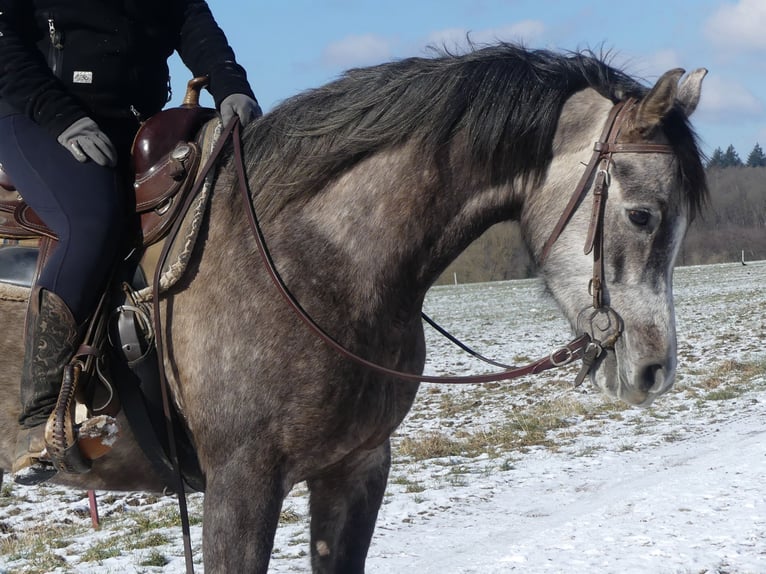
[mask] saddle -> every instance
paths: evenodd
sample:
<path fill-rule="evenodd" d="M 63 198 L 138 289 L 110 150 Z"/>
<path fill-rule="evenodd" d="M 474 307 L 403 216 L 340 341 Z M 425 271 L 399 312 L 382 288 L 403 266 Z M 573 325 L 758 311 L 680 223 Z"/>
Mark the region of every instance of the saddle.
<path fill-rule="evenodd" d="M 112 416 L 123 407 L 135 435 L 150 460 L 166 483 L 175 484 L 170 475 L 172 468 L 165 455 L 168 450 L 167 438 L 162 433 L 167 423 L 160 410 L 162 401 L 157 388 L 158 365 L 150 343 L 144 341 L 140 330 L 149 328 L 148 310 L 142 310 L 131 297 L 133 290 L 147 287 L 143 272 L 137 262 L 146 249 L 166 238 L 196 181 L 202 155 L 202 128 L 217 116 L 216 110 L 199 106 L 199 93 L 207 78 L 195 78 L 188 83 L 186 95 L 181 106 L 160 112 L 143 123 L 135 137 L 132 148 L 132 161 L 134 172 L 135 216 L 140 225 L 135 243 L 140 247 L 134 256 L 133 275 L 116 279 L 122 281 L 126 299 L 117 307 L 130 309 L 132 314 L 127 317 L 120 315 L 114 323 L 118 332 L 112 333 L 107 310 L 101 307 L 88 329 L 81 347 L 75 356 L 77 376 L 83 379 L 88 389 L 73 389 L 64 381 L 59 401 L 72 400 L 63 393 L 77 393 L 78 400 L 87 406 L 89 417 Z M 57 242 L 57 237 L 28 205 L 0 165 L 0 282 L 24 288 L 33 286 Z M 112 361 L 110 368 L 115 384 L 119 387 L 119 380 L 130 381 L 115 394 L 101 372 L 100 360 L 107 338 L 114 345 L 113 338 L 121 342 L 121 361 Z M 105 453 L 98 445 L 93 446 L 94 456 L 81 438 L 80 451 L 72 460 L 53 460 L 57 469 L 69 472 L 87 472 L 90 460 Z M 181 446 L 182 456 L 187 462 L 187 484 L 196 490 L 201 490 L 201 476 L 191 442 Z M 99 378 L 107 387 L 106 399 L 96 397 Z M 61 425 L 69 426 L 70 435 L 74 421 L 59 421 Z M 175 436 L 184 436 L 185 432 L 181 429 Z M 108 289 L 114 290 L 114 280 Z"/>

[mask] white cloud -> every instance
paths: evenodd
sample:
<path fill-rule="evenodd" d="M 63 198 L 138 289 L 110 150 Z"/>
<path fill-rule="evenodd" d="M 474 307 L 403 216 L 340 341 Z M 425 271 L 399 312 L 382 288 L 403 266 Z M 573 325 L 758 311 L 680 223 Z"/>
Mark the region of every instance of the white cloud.
<path fill-rule="evenodd" d="M 444 46 L 448 49 L 463 49 L 467 47 L 468 39 L 475 44 L 479 45 L 496 43 L 499 41 L 518 42 L 530 45 L 536 44 L 543 35 L 546 26 L 539 20 L 525 20 L 507 26 L 478 30 L 468 30 L 460 28 L 443 29 L 430 34 L 427 39 L 429 45 L 440 47 Z"/>
<path fill-rule="evenodd" d="M 705 34 L 712 43 L 720 47 L 734 51 L 756 51 L 766 49 L 766 0 L 740 0 L 734 4 L 723 4 L 708 20 L 705 25 Z"/>
<path fill-rule="evenodd" d="M 704 118 L 714 122 L 740 122 L 762 117 L 764 113 L 764 104 L 743 85 L 726 80 L 719 76 L 711 74 L 703 81 L 702 94 L 698 114 Z"/>
<path fill-rule="evenodd" d="M 350 36 L 326 46 L 321 58 L 323 64 L 329 67 L 338 67 L 343 68 L 374 64 L 389 60 L 391 58 L 393 41 L 389 39 L 371 34 Z"/>

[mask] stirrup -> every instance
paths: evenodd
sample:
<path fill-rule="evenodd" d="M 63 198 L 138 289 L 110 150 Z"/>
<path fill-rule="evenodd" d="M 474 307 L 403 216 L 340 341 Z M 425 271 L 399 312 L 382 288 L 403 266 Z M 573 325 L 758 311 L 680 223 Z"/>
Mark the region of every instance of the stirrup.
<path fill-rule="evenodd" d="M 118 437 L 120 429 L 116 419 L 108 415 L 100 415 L 89 418 L 78 425 L 75 421 L 76 400 L 75 396 L 83 364 L 78 360 L 74 360 L 65 368 L 60 393 L 55 407 L 46 424 L 45 431 L 45 440 L 46 448 L 53 465 L 58 471 L 76 474 L 83 474 L 89 472 L 92 460 L 99 458 L 109 451 Z"/>

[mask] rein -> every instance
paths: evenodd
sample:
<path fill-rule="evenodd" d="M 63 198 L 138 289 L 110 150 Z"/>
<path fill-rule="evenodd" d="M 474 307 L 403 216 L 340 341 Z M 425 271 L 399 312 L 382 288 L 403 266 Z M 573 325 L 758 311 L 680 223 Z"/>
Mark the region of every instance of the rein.
<path fill-rule="evenodd" d="M 536 374 L 549 369 L 566 365 L 577 359 L 585 357 L 588 348 L 592 343 L 591 335 L 584 333 L 546 356 L 522 367 L 510 367 L 500 372 L 477 375 L 459 376 L 434 376 L 404 372 L 386 367 L 368 360 L 351 351 L 326 332 L 303 308 L 286 286 L 275 265 L 267 247 L 265 238 L 258 222 L 245 173 L 240 134 L 240 126 L 237 122 L 230 135 L 234 140 L 234 161 L 240 190 L 252 232 L 265 267 L 278 291 L 300 319 L 324 342 L 341 355 L 356 363 L 379 373 L 399 379 L 414 382 L 427 382 L 447 384 L 464 384 L 494 382 L 508 380 L 531 374 Z M 592 361 L 581 375 L 583 379 L 590 369 Z M 431 319 L 426 319 L 429 324 L 434 325 Z M 437 328 L 440 332 L 444 332 L 442 328 Z M 499 366 L 505 365 L 491 362 Z"/>
<path fill-rule="evenodd" d="M 619 143 L 618 138 L 627 114 L 634 108 L 637 102 L 632 98 L 615 104 L 609 114 L 600 138 L 596 143 L 590 160 L 558 222 L 544 246 L 540 261 L 541 266 L 549 255 L 551 249 L 587 193 L 589 182 L 595 173 L 593 208 L 584 250 L 585 254 L 593 253 L 593 272 L 589 287 L 593 300 L 592 308 L 583 309 L 578 318 L 578 328 L 583 334 L 541 359 L 522 367 L 509 367 L 500 372 L 465 376 L 433 376 L 404 372 L 374 363 L 352 352 L 329 334 L 307 313 L 285 285 L 270 255 L 255 212 L 245 172 L 239 122 L 234 127 L 230 136 L 234 141 L 234 161 L 240 190 L 252 232 L 262 259 L 273 282 L 284 299 L 302 321 L 322 340 L 340 354 L 358 364 L 382 374 L 406 381 L 454 384 L 482 383 L 508 380 L 562 366 L 581 358 L 583 365 L 575 380 L 575 386 L 581 384 L 604 349 L 612 347 L 623 331 L 622 319 L 612 308 L 604 304 L 603 219 L 608 187 L 611 179 L 609 171 L 614 153 L 674 153 L 670 145 L 643 143 Z M 499 362 L 487 361 L 498 366 L 507 367 Z M 433 321 L 424 316 L 429 324 L 434 325 Z M 581 323 L 590 327 L 580 329 Z M 598 330 L 600 339 L 593 336 Z M 436 327 L 438 331 L 444 333 L 443 329 Z"/>

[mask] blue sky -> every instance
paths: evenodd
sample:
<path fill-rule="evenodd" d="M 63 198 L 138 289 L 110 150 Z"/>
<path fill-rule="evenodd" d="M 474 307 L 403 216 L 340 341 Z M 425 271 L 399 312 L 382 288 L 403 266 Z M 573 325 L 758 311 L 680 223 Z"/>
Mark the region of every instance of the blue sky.
<path fill-rule="evenodd" d="M 261 1 L 207 0 L 246 71 L 265 112 L 281 100 L 334 79 L 347 68 L 412 56 L 427 55 L 427 45 L 464 46 L 467 32 L 475 42 L 522 41 L 527 47 L 566 50 L 606 47 L 614 54 L 614 63 L 648 85 L 669 68 L 706 68 L 710 71 L 703 85 L 703 98 L 693 120 L 706 153 L 733 144 L 744 161 L 756 143 L 766 146 L 766 0 L 642 0 L 636 3 L 599 0 L 389 0 L 374 2 L 367 0 L 299 0 Z M 175 104 L 179 103 L 189 74 L 175 57 L 171 63 Z"/>

